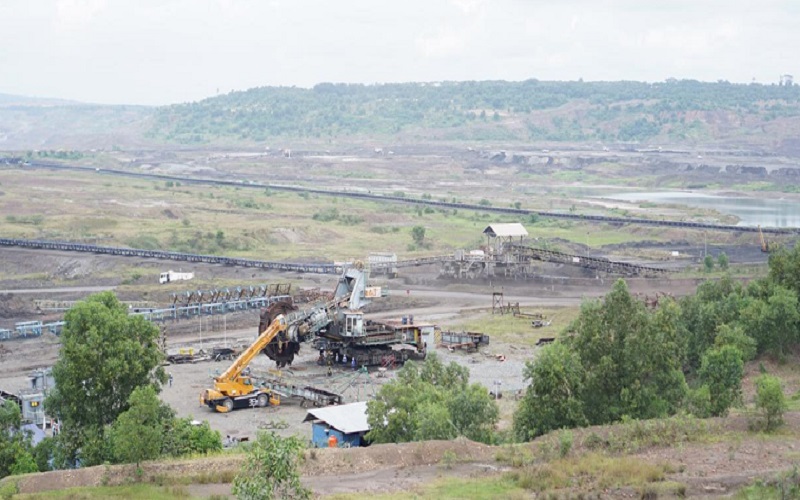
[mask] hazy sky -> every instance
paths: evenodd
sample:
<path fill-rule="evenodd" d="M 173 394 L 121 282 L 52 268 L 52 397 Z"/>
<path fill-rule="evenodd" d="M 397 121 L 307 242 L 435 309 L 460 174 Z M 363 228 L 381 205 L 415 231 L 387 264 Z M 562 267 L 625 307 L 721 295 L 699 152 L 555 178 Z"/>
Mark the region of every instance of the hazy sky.
<path fill-rule="evenodd" d="M 625 80 L 661 81 L 669 77 L 742 82 L 774 83 L 783 72 L 800 76 L 800 0 L 253 0 L 0 0 L 0 92 L 106 103 L 161 104 L 195 100 L 225 92 L 267 85 L 311 86 L 320 82 L 385 82 L 494 79 Z"/>

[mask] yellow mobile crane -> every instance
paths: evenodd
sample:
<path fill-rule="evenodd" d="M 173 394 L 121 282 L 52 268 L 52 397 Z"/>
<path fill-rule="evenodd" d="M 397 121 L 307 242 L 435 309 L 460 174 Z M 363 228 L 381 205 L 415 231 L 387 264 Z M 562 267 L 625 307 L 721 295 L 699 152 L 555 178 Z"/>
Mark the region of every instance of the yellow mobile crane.
<path fill-rule="evenodd" d="M 242 373 L 256 355 L 264 349 L 277 335 L 286 330 L 287 326 L 286 318 L 282 314 L 277 316 L 259 336 L 254 343 L 245 350 L 241 354 L 225 372 L 215 379 L 214 388 L 205 390 L 201 396 L 201 403 L 216 411 L 225 413 L 236 409 L 256 406 L 265 407 L 269 403 L 276 405 L 281 401 L 268 389 L 254 387 L 251 377 L 241 375 Z"/>
<path fill-rule="evenodd" d="M 763 233 L 759 224 L 758 228 L 760 239 L 761 247 L 761 251 L 765 253 L 769 253 L 770 251 L 769 242 L 765 240 Z"/>

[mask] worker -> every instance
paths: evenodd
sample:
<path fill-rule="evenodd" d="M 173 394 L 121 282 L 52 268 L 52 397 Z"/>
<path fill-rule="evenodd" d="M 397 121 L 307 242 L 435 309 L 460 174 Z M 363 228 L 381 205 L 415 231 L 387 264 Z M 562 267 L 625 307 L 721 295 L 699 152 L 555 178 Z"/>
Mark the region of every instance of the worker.
<path fill-rule="evenodd" d="M 338 446 L 338 441 L 337 437 L 333 434 L 330 434 L 328 440 L 328 447 L 331 448 L 337 448 Z"/>
<path fill-rule="evenodd" d="M 173 376 L 170 371 L 170 373 L 168 375 L 168 383 L 169 387 L 172 387 L 173 383 Z"/>
<path fill-rule="evenodd" d="M 351 357 L 351 364 L 353 371 L 355 371 L 357 367 L 357 364 L 355 356 Z"/>

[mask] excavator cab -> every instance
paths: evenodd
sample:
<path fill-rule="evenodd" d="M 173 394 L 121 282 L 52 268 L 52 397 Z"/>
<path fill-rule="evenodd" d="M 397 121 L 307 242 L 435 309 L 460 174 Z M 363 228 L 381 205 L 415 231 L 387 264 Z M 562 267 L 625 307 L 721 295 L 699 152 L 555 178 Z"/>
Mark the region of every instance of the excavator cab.
<path fill-rule="evenodd" d="M 344 313 L 345 323 L 345 328 L 342 334 L 347 337 L 359 337 L 364 335 L 364 330 L 363 313 L 359 312 Z"/>

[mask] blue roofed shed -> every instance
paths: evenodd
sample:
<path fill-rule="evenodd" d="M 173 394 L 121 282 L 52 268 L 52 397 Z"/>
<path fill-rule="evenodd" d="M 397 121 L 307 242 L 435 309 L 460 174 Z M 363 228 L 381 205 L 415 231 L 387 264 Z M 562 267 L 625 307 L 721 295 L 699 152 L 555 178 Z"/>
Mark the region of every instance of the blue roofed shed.
<path fill-rule="evenodd" d="M 369 426 L 367 422 L 367 402 L 357 402 L 349 404 L 332 406 L 309 410 L 303 422 L 312 421 L 312 441 L 315 447 L 327 447 L 329 435 L 335 435 L 340 446 L 347 446 L 356 447 L 365 445 L 363 437 L 369 430 Z"/>

